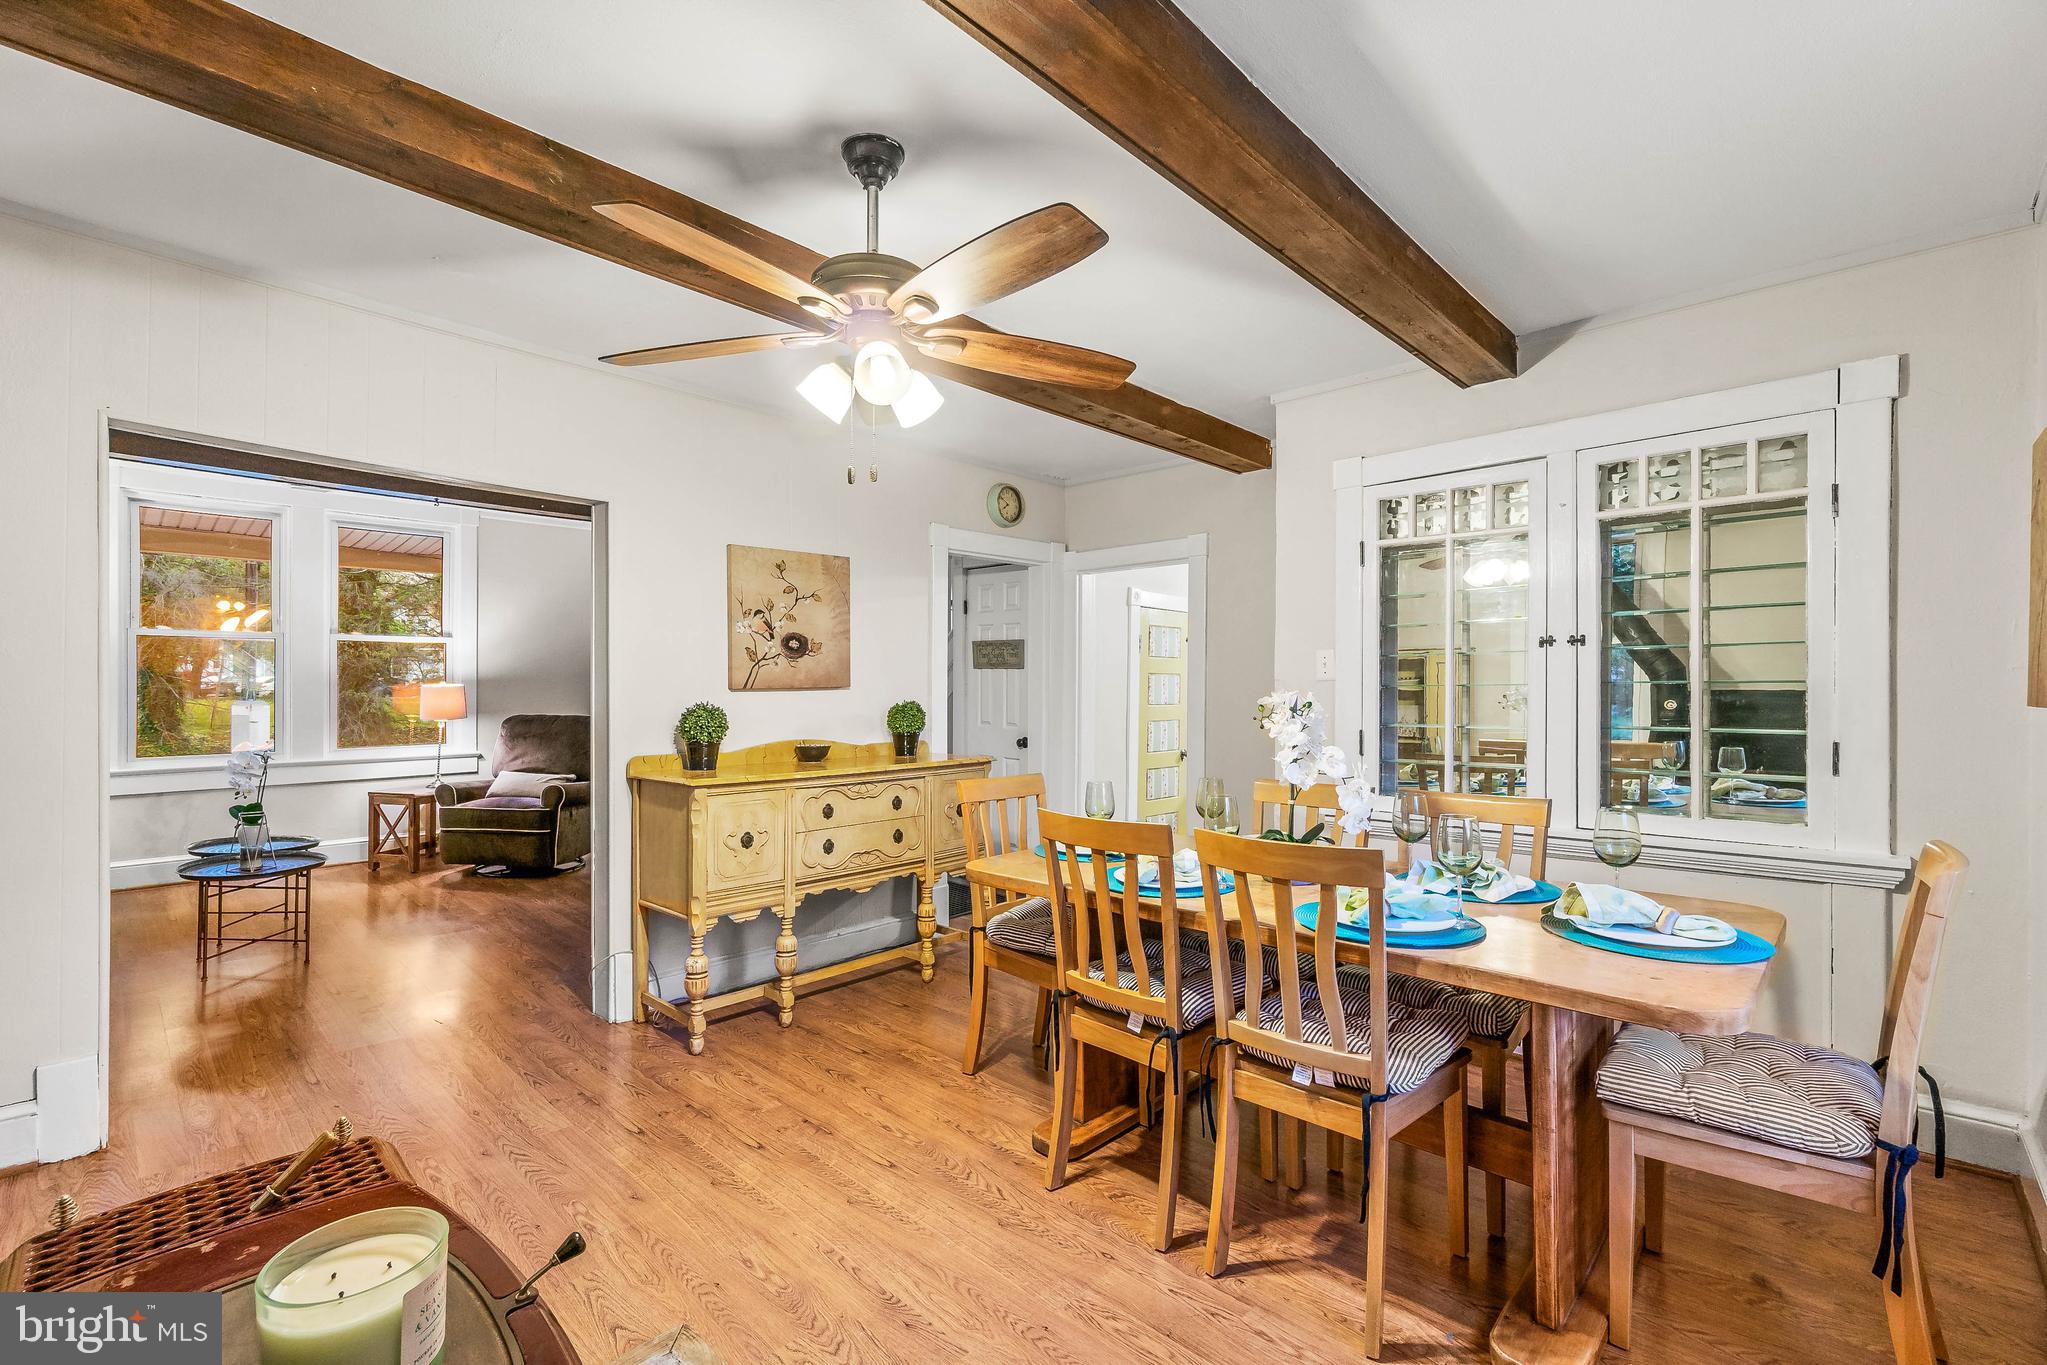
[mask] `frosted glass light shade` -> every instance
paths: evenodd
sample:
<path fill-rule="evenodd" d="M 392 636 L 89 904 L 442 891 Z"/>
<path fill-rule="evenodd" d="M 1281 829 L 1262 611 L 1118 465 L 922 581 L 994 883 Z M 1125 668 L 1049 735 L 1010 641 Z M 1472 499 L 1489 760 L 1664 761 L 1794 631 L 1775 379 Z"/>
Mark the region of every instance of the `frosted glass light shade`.
<path fill-rule="evenodd" d="M 864 344 L 856 354 L 853 372 L 853 384 L 860 397 L 877 406 L 891 406 L 908 391 L 914 373 L 894 344 L 885 340 L 875 340 Z"/>
<path fill-rule="evenodd" d="M 915 426 L 935 414 L 944 401 L 942 395 L 929 378 L 920 372 L 913 371 L 907 390 L 891 407 L 900 426 L 907 428 Z"/>
<path fill-rule="evenodd" d="M 822 414 L 835 423 L 842 422 L 850 408 L 854 393 L 852 378 L 838 362 L 834 361 L 818 365 L 797 387 L 797 392 Z"/>
<path fill-rule="evenodd" d="M 420 686 L 419 718 L 424 721 L 444 721 L 464 718 L 467 714 L 465 685 L 458 683 L 427 683 Z"/>

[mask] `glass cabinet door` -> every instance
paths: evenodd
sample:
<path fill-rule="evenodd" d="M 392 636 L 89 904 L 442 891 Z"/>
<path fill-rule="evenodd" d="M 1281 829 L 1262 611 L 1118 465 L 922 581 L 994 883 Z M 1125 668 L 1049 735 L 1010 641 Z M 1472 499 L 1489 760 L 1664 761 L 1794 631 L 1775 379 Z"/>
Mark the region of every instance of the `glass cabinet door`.
<path fill-rule="evenodd" d="M 1540 707 L 1531 705 L 1532 669 L 1540 613 L 1541 467 L 1539 462 L 1478 471 L 1458 478 L 1369 490 L 1366 560 L 1368 655 L 1376 653 L 1376 737 L 1366 736 L 1381 793 L 1407 789 L 1517 794 L 1541 790 L 1539 736 L 1530 732 Z"/>

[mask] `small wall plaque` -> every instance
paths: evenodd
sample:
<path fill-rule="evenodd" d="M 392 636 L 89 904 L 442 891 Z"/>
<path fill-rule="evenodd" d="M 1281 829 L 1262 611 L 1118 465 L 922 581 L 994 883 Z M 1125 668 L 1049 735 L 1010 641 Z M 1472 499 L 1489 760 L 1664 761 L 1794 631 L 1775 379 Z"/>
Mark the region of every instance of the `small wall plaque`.
<path fill-rule="evenodd" d="M 976 669 L 991 669 L 1020 670 L 1024 668 L 1024 641 L 1020 639 L 1003 640 L 977 640 L 971 642 L 971 666 Z"/>

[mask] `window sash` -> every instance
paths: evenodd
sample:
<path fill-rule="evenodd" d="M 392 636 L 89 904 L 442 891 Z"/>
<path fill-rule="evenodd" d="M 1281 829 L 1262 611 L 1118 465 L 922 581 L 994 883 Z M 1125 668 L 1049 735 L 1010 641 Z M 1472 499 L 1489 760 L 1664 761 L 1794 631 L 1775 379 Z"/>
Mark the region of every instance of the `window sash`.
<path fill-rule="evenodd" d="M 328 756 L 362 757 L 415 755 L 427 747 L 426 742 L 378 745 L 343 745 L 341 736 L 342 710 L 340 655 L 344 644 L 357 642 L 441 647 L 443 660 L 442 681 L 465 681 L 458 671 L 455 632 L 448 628 L 453 625 L 457 584 L 456 557 L 462 543 L 456 526 L 332 513 L 328 516 L 326 530 L 326 570 L 323 589 L 327 602 L 328 644 L 327 648 L 328 700 L 324 746 Z M 351 530 L 388 531 L 438 537 L 442 546 L 439 614 L 444 630 L 438 634 L 383 634 L 340 630 L 341 537 Z"/>

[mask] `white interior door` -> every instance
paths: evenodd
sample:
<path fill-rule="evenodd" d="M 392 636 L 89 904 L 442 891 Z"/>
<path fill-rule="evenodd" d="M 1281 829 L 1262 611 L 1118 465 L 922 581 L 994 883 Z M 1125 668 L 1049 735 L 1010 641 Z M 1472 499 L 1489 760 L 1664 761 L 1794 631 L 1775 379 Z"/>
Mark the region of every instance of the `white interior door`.
<path fill-rule="evenodd" d="M 1031 771 L 1026 720 L 1034 662 L 1028 629 L 1027 570 L 1020 567 L 968 570 L 966 584 L 963 732 L 953 746 L 955 753 L 991 755 L 991 776 L 1009 776 Z M 1015 642 L 1012 647 L 995 649 L 976 648 L 988 642 Z"/>

